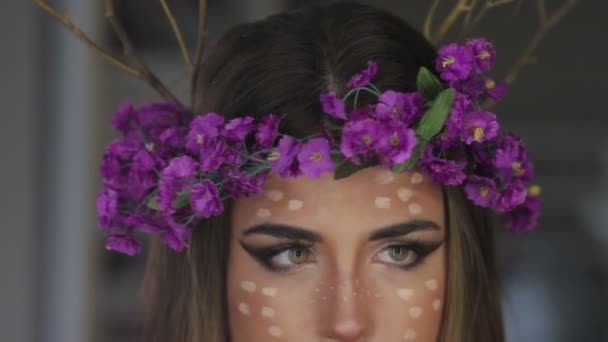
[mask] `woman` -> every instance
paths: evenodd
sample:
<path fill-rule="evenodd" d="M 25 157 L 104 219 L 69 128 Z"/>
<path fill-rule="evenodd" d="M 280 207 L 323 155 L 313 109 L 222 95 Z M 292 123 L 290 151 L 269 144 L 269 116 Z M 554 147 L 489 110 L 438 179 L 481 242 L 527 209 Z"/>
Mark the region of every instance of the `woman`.
<path fill-rule="evenodd" d="M 378 165 L 337 181 L 328 172 L 315 179 L 271 176 L 265 181 L 262 194 L 239 198 L 228 204 L 222 214 L 202 222 L 194 231 L 186 253 L 175 253 L 156 240 L 149 253 L 145 290 L 146 315 L 144 341 L 207 342 L 234 341 L 407 341 L 492 342 L 504 341 L 493 244 L 492 212 L 478 207 L 465 198 L 462 187 L 440 187 L 418 168 L 395 176 Z M 417 71 L 422 67 L 434 69 L 436 50 L 417 32 L 395 16 L 372 7 L 351 3 L 340 3 L 276 15 L 255 23 L 239 25 L 223 36 L 208 55 L 193 86 L 193 110 L 198 113 L 216 112 L 231 117 L 250 115 L 257 119 L 268 113 L 282 113 L 281 132 L 300 138 L 320 132 L 323 110 L 318 98 L 328 89 L 344 97 L 348 80 L 372 59 L 379 69 L 373 83 L 380 90 L 415 91 Z M 359 106 L 372 102 L 372 96 L 359 95 Z"/>

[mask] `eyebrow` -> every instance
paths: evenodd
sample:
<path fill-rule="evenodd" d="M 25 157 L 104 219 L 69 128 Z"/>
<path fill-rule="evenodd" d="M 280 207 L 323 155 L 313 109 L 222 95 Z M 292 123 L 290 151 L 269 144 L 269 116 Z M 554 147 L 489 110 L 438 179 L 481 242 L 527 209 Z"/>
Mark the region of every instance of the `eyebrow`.
<path fill-rule="evenodd" d="M 312 242 L 321 242 L 322 238 L 320 234 L 303 228 L 281 224 L 276 224 L 264 223 L 253 227 L 246 230 L 243 235 L 245 236 L 257 234 L 268 235 L 272 237 L 299 240 L 304 240 Z M 392 225 L 378 229 L 369 236 L 368 240 L 372 241 L 406 235 L 415 231 L 428 230 L 440 230 L 440 226 L 436 222 L 425 220 L 414 220 L 408 222 Z"/>
<path fill-rule="evenodd" d="M 319 234 L 306 229 L 301 228 L 287 225 L 280 224 L 276 224 L 264 223 L 253 227 L 246 230 L 243 234 L 246 236 L 254 234 L 260 234 L 267 235 L 279 238 L 284 238 L 298 240 L 305 240 L 313 242 L 321 242 L 323 238 Z"/>
<path fill-rule="evenodd" d="M 408 222 L 392 225 L 385 227 L 379 229 L 375 231 L 370 235 L 369 240 L 372 241 L 389 238 L 401 236 L 409 234 L 413 232 L 425 230 L 440 230 L 440 226 L 436 223 L 432 221 L 424 220 L 414 220 Z"/>

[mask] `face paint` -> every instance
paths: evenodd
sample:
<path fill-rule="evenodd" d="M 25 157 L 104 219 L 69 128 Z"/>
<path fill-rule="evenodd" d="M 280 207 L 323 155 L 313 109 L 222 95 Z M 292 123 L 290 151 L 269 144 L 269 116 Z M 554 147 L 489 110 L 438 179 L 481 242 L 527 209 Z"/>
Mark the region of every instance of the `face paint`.
<path fill-rule="evenodd" d="M 434 300 L 433 305 L 433 310 L 435 311 L 439 311 L 439 310 L 441 306 L 441 301 L 439 299 L 435 299 L 437 300 Z"/>
<path fill-rule="evenodd" d="M 409 309 L 409 314 L 411 318 L 418 319 L 422 314 L 423 310 L 422 308 L 418 306 L 414 306 Z"/>
<path fill-rule="evenodd" d="M 411 184 L 413 184 L 415 185 L 423 183 L 423 175 L 417 172 L 414 172 L 411 177 L 410 180 Z"/>
<path fill-rule="evenodd" d="M 413 215 L 417 215 L 421 213 L 422 211 L 422 206 L 416 203 L 413 203 L 409 205 L 409 212 Z"/>
<path fill-rule="evenodd" d="M 414 290 L 410 289 L 402 288 L 404 289 L 400 289 L 397 291 L 397 295 L 402 299 L 406 301 L 409 301 L 414 295 Z"/>
<path fill-rule="evenodd" d="M 376 197 L 374 202 L 376 207 L 381 209 L 385 209 L 390 208 L 391 204 L 391 200 L 389 197 L 385 197 L 379 196 L 380 197 Z"/>
<path fill-rule="evenodd" d="M 246 291 L 251 293 L 255 292 L 256 288 L 256 284 L 254 282 L 248 281 L 244 281 L 240 284 L 242 289 Z"/>
<path fill-rule="evenodd" d="M 324 341 L 407 341 L 405 335 L 411 341 L 433 341 L 439 332 L 442 308 L 436 309 L 435 300 L 444 301 L 445 251 L 442 242 L 445 237 L 443 196 L 440 188 L 427 180 L 413 187 L 411 183 L 412 174 L 398 174 L 388 183 L 389 175 L 371 167 L 336 182 L 331 175 L 312 180 L 305 177 L 294 179 L 269 178 L 265 183 L 268 191 L 280 191 L 282 197 L 265 193 L 235 200 L 231 214 L 231 237 L 227 273 L 227 294 L 230 335 L 232 342 L 268 342 L 273 340 L 295 342 Z M 434 223 L 438 228 L 404 232 L 400 227 L 414 221 Z M 256 231 L 261 223 L 256 214 L 261 207 L 273 214 L 264 220 L 265 229 Z M 250 295 L 241 286 L 242 279 L 257 285 Z M 238 309 L 241 302 L 248 303 L 251 314 L 246 316 Z M 438 289 L 431 291 L 425 283 L 436 279 Z"/>
<path fill-rule="evenodd" d="M 277 293 L 278 293 L 278 289 L 276 288 L 268 287 L 264 287 L 262 290 L 263 295 L 267 296 L 268 297 L 276 297 Z"/>
<path fill-rule="evenodd" d="M 438 286 L 437 280 L 436 279 L 432 279 L 425 282 L 426 287 L 430 290 L 434 291 L 437 290 Z"/>
<path fill-rule="evenodd" d="M 377 185 L 384 185 L 392 183 L 394 181 L 395 177 L 392 171 L 390 170 L 381 170 L 376 173 L 375 181 Z"/>
<path fill-rule="evenodd" d="M 288 203 L 288 209 L 292 211 L 296 211 L 301 209 L 303 206 L 303 202 L 299 200 L 290 200 Z"/>
<path fill-rule="evenodd" d="M 284 196 L 283 192 L 278 190 L 270 190 L 266 192 L 266 197 L 270 199 L 270 200 L 274 202 L 278 202 L 281 201 Z"/>
<path fill-rule="evenodd" d="M 244 315 L 250 316 L 249 315 L 251 314 L 251 310 L 249 305 L 247 303 L 241 302 L 238 307 L 239 311 Z"/>
<path fill-rule="evenodd" d="M 417 336 L 417 335 L 416 331 L 412 329 L 408 329 L 405 333 L 404 336 L 404 340 L 407 341 L 415 341 Z"/>
<path fill-rule="evenodd" d="M 257 212 L 257 216 L 260 218 L 267 218 L 271 217 L 271 213 L 269 209 L 265 208 L 260 208 Z"/>

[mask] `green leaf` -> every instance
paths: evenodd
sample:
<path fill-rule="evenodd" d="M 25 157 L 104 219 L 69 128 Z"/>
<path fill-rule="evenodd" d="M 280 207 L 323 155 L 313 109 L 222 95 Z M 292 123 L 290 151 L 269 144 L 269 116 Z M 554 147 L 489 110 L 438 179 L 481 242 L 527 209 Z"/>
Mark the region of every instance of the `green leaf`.
<path fill-rule="evenodd" d="M 190 192 L 181 192 L 179 193 L 178 193 L 176 198 L 173 203 L 173 207 L 176 209 L 180 209 L 187 206 L 189 204 L 190 196 Z"/>
<path fill-rule="evenodd" d="M 444 89 L 441 83 L 437 77 L 428 69 L 424 67 L 421 67 L 417 75 L 417 86 L 418 90 L 422 92 L 425 97 L 429 100 L 433 99 Z"/>
<path fill-rule="evenodd" d="M 336 169 L 334 175 L 334 180 L 337 180 L 348 177 L 353 174 L 359 171 L 372 166 L 371 164 L 365 164 L 357 165 L 351 162 L 352 161 L 344 160 Z"/>
<path fill-rule="evenodd" d="M 416 132 L 420 139 L 427 141 L 430 141 L 434 136 L 440 132 L 451 110 L 455 95 L 455 90 L 450 88 L 441 91 L 430 107 L 423 115 L 416 130 Z"/>
<path fill-rule="evenodd" d="M 423 140 L 419 140 L 419 142 L 412 152 L 412 156 L 408 160 L 401 164 L 395 165 L 393 168 L 393 173 L 397 174 L 402 173 L 411 168 L 417 163 L 425 148 L 428 142 Z"/>
<path fill-rule="evenodd" d="M 157 196 L 152 196 L 148 201 L 146 205 L 149 208 L 153 210 L 159 211 L 160 209 L 160 205 L 157 200 L 156 197 Z"/>

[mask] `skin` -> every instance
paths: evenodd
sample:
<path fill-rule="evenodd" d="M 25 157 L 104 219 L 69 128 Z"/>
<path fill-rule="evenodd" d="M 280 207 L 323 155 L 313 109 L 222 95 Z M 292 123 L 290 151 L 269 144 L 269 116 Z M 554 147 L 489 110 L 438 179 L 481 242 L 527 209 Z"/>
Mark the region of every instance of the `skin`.
<path fill-rule="evenodd" d="M 278 340 L 296 342 L 362 341 L 371 342 L 404 341 L 435 341 L 438 335 L 445 293 L 445 220 L 441 189 L 419 174 L 406 173 L 393 177 L 381 168 L 369 168 L 337 182 L 330 173 L 315 179 L 300 177 L 295 179 L 269 178 L 265 184 L 265 194 L 236 200 L 232 214 L 232 228 L 227 277 L 230 331 L 233 342 L 269 341 Z M 254 258 L 262 253 L 264 262 Z M 288 248 L 281 251 L 277 246 Z"/>

